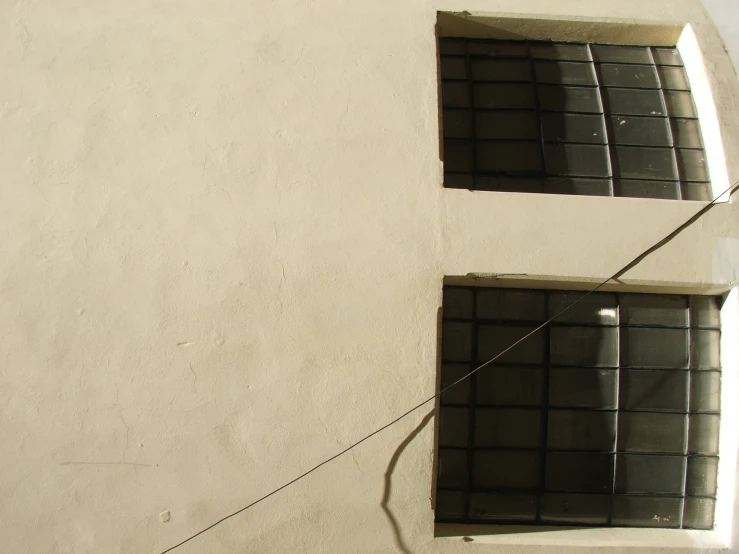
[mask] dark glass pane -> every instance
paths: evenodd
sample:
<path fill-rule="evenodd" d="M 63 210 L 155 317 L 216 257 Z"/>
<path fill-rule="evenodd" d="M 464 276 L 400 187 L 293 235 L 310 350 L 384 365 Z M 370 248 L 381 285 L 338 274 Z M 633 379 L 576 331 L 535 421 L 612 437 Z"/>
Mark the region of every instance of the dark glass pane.
<path fill-rule="evenodd" d="M 686 432 L 687 416 L 680 414 L 620 412 L 618 422 L 618 450 L 630 452 L 661 453 L 673 453 L 680 454 L 685 453 L 687 442 Z"/>
<path fill-rule="evenodd" d="M 470 498 L 470 519 L 477 521 L 498 521 L 509 520 L 532 521 L 536 519 L 538 504 L 538 497 L 533 494 L 511 494 L 489 493 L 471 493 Z"/>
<path fill-rule="evenodd" d="M 709 181 L 709 177 L 705 154 L 704 150 L 693 150 L 677 149 L 677 162 L 682 180 L 702 182 Z"/>
<path fill-rule="evenodd" d="M 711 201 L 711 190 L 710 183 L 681 183 L 682 200 L 703 201 Z"/>
<path fill-rule="evenodd" d="M 444 186 L 448 188 L 469 189 L 473 188 L 474 184 L 474 180 L 472 174 L 458 174 L 445 172 L 444 177 Z"/>
<path fill-rule="evenodd" d="M 661 199 L 680 199 L 680 186 L 679 182 L 659 181 L 631 180 L 616 180 L 614 183 L 614 196 Z"/>
<path fill-rule="evenodd" d="M 692 454 L 717 455 L 719 443 L 719 415 L 699 414 L 690 414 L 689 431 L 688 452 Z"/>
<path fill-rule="evenodd" d="M 692 98 L 690 93 L 685 91 L 665 91 L 665 100 L 667 107 L 667 112 L 670 116 L 675 117 L 693 118 L 697 117 Z"/>
<path fill-rule="evenodd" d="M 634 496 L 625 496 L 619 495 L 614 497 L 613 524 L 623 526 L 652 527 L 680 528 L 682 519 L 682 498 Z"/>
<path fill-rule="evenodd" d="M 560 142 L 574 142 L 600 144 L 607 144 L 606 133 L 602 116 L 597 115 L 555 113 L 543 113 L 541 119 L 544 137 L 545 141 Z"/>
<path fill-rule="evenodd" d="M 438 487 L 445 488 L 465 489 L 467 485 L 468 477 L 467 450 L 456 450 L 440 448 L 439 453 L 438 480 Z"/>
<path fill-rule="evenodd" d="M 531 81 L 531 72 L 528 60 L 485 59 L 473 59 L 471 63 L 473 79 L 477 81 Z"/>
<path fill-rule="evenodd" d="M 714 499 L 696 498 L 686 498 L 684 507 L 683 526 L 690 529 L 701 529 L 708 530 L 713 528 L 714 519 L 715 503 Z"/>
<path fill-rule="evenodd" d="M 686 458 L 682 456 L 670 456 L 636 455 L 617 455 L 615 491 L 621 493 L 683 494 L 685 479 L 685 466 Z"/>
<path fill-rule="evenodd" d="M 703 148 L 703 144 L 700 129 L 697 120 L 691 119 L 671 119 L 671 125 L 675 138 L 675 146 L 687 148 Z"/>
<path fill-rule="evenodd" d="M 476 189 L 484 191 L 511 192 L 538 193 L 542 193 L 542 183 L 541 179 L 537 179 L 517 177 L 495 176 L 493 177 L 479 176 L 476 179 Z"/>
<path fill-rule="evenodd" d="M 538 83 L 549 84 L 572 85 L 596 85 L 597 83 L 592 64 L 575 63 L 571 62 L 543 61 L 537 61 L 535 64 L 536 78 Z"/>
<path fill-rule="evenodd" d="M 452 322 L 444 322 L 442 326 L 442 359 L 449 361 L 467 361 L 471 359 L 472 331 L 473 327 L 471 323 Z"/>
<path fill-rule="evenodd" d="M 720 369 L 720 331 L 716 330 L 691 330 L 691 367 L 701 369 Z"/>
<path fill-rule="evenodd" d="M 620 374 L 619 402 L 622 409 L 637 410 L 658 410 L 687 412 L 688 406 L 688 372 L 669 370 L 633 370 L 621 369 Z"/>
<path fill-rule="evenodd" d="M 621 365 L 629 367 L 679 369 L 688 367 L 688 330 L 676 329 L 644 328 L 622 328 L 620 332 L 621 340 Z"/>
<path fill-rule="evenodd" d="M 467 79 L 466 62 L 465 58 L 455 57 L 451 57 L 441 56 L 440 61 L 440 70 L 442 79 Z"/>
<path fill-rule="evenodd" d="M 436 499 L 436 516 L 437 520 L 460 520 L 464 517 L 465 499 L 465 493 L 461 491 L 437 490 Z"/>
<path fill-rule="evenodd" d="M 515 451 L 476 451 L 474 461 L 474 475 L 473 479 L 475 488 L 499 489 L 534 488 L 540 487 L 541 465 L 541 455 L 537 452 Z"/>
<path fill-rule="evenodd" d="M 653 66 L 640 65 L 608 64 L 602 64 L 599 68 L 601 82 L 604 87 L 627 87 L 643 89 L 659 89 L 660 87 L 657 73 Z"/>
<path fill-rule="evenodd" d="M 493 57 L 528 57 L 528 45 L 524 42 L 516 42 L 494 41 L 486 40 L 482 41 L 468 40 L 468 53 L 475 56 L 479 55 Z"/>
<path fill-rule="evenodd" d="M 622 294 L 621 299 L 621 322 L 625 325 L 650 325 L 684 327 L 688 327 L 688 303 L 687 298 L 679 296 L 640 294 Z"/>
<path fill-rule="evenodd" d="M 473 369 L 468 364 L 450 363 L 443 363 L 441 369 L 441 380 L 440 387 L 441 391 L 463 377 Z M 466 404 L 469 402 L 470 384 L 470 379 L 468 378 L 456 384 L 456 385 L 441 395 L 441 404 Z"/>
<path fill-rule="evenodd" d="M 597 88 L 556 86 L 545 85 L 539 87 L 539 98 L 541 109 L 547 111 L 553 111 L 560 112 L 564 111 L 571 112 L 602 113 L 602 109 L 599 94 Z"/>
<path fill-rule="evenodd" d="M 654 48 L 653 50 L 654 60 L 657 65 L 683 65 L 678 51 L 674 48 Z"/>
<path fill-rule="evenodd" d="M 587 292 L 579 291 L 572 292 L 559 292 L 551 293 L 549 297 L 549 312 L 552 316 L 571 305 L 575 304 L 565 312 L 557 316 L 555 323 L 589 323 L 607 325 L 618 325 L 618 306 L 615 294 L 607 293 L 594 293 L 584 296 Z"/>
<path fill-rule="evenodd" d="M 611 505 L 611 499 L 609 495 L 586 494 L 561 494 L 552 493 L 543 495 L 541 503 L 541 518 L 543 522 L 582 524 L 590 525 L 597 524 L 607 524 L 610 515 Z"/>
<path fill-rule="evenodd" d="M 562 175 L 602 177 L 609 177 L 611 173 L 609 163 L 607 146 L 565 144 L 545 144 L 546 169 L 548 174 Z"/>
<path fill-rule="evenodd" d="M 595 61 L 599 62 L 623 64 L 633 63 L 634 64 L 651 64 L 652 60 L 648 48 L 640 46 L 622 46 L 600 45 L 592 45 L 593 57 Z"/>
<path fill-rule="evenodd" d="M 672 138 L 667 118 L 662 118 L 627 116 L 613 116 L 609 118 L 609 124 L 613 140 L 613 144 L 624 145 L 649 146 L 657 146 L 672 147 Z"/>
<path fill-rule="evenodd" d="M 476 134 L 477 138 L 486 139 L 539 139 L 539 121 L 534 111 L 485 111 L 476 113 Z"/>
<path fill-rule="evenodd" d="M 713 328 L 720 328 L 720 298 L 713 296 L 690 296 L 690 315 L 692 327 Z"/>
<path fill-rule="evenodd" d="M 616 328 L 602 327 L 568 327 L 552 326 L 550 331 L 551 335 L 550 342 L 550 357 L 551 363 L 556 365 L 573 366 L 617 367 L 618 363 L 618 333 Z"/>
<path fill-rule="evenodd" d="M 546 489 L 552 491 L 585 492 L 601 493 L 610 492 L 613 480 L 614 458 L 611 454 L 562 452 L 548 452 L 546 468 Z"/>
<path fill-rule="evenodd" d="M 548 416 L 548 426 L 547 445 L 549 449 L 609 452 L 615 450 L 616 426 L 616 412 L 551 409 Z"/>
<path fill-rule="evenodd" d="M 662 116 L 667 113 L 663 102 L 662 92 L 655 90 L 619 89 L 603 89 L 602 91 L 604 104 L 607 112 L 613 115 L 635 115 Z M 675 113 L 671 115 L 679 115 Z"/>
<path fill-rule="evenodd" d="M 541 444 L 541 410 L 535 409 L 499 409 L 481 408 L 476 410 L 475 433 L 475 447 L 532 448 L 538 448 Z"/>
<path fill-rule="evenodd" d="M 535 173 L 542 171 L 541 148 L 537 141 L 527 141 L 507 142 L 497 141 L 495 142 L 477 142 L 477 166 L 480 171 L 507 173 Z"/>
<path fill-rule="evenodd" d="M 544 184 L 544 191 L 548 193 L 555 194 L 606 196 L 611 195 L 611 183 L 609 179 L 568 178 L 558 177 L 547 177 Z"/>
<path fill-rule="evenodd" d="M 474 297 L 472 289 L 452 287 L 444 287 L 443 294 L 443 314 L 445 318 L 457 318 L 472 319 L 474 312 Z"/>
<path fill-rule="evenodd" d="M 478 405 L 519 405 L 536 406 L 541 405 L 543 398 L 543 369 L 518 366 L 498 366 L 490 365 L 480 370 L 477 374 L 477 385 L 476 389 Z"/>
<path fill-rule="evenodd" d="M 442 82 L 442 103 L 443 107 L 448 107 L 465 108 L 469 106 L 469 95 L 467 85 L 466 83 L 448 82 Z"/>
<path fill-rule="evenodd" d="M 614 176 L 627 179 L 664 180 L 677 180 L 676 165 L 673 149 L 663 148 L 652 148 L 616 146 L 611 148 L 611 159 Z"/>
<path fill-rule="evenodd" d="M 535 109 L 536 105 L 533 86 L 530 84 L 506 83 L 502 84 L 498 83 L 487 83 L 474 85 L 474 100 L 476 108 L 513 109 Z"/>
<path fill-rule="evenodd" d="M 534 58 L 556 60 L 590 61 L 591 58 L 588 46 L 580 44 L 540 44 L 531 47 L 531 53 Z"/>
<path fill-rule="evenodd" d="M 546 320 L 546 305 L 545 296 L 542 291 L 490 289 L 480 289 L 477 300 L 477 317 L 485 319 L 542 321 Z"/>
<path fill-rule="evenodd" d="M 549 380 L 549 405 L 553 407 L 576 407 L 600 409 L 616 409 L 616 402 L 618 379 L 618 372 L 610 369 L 582 368 L 551 368 Z"/>
<path fill-rule="evenodd" d="M 658 70 L 663 89 L 682 90 L 689 91 L 690 89 L 687 76 L 683 67 L 659 67 Z"/>
<path fill-rule="evenodd" d="M 444 171 L 471 172 L 473 169 L 473 151 L 471 141 L 455 140 L 444 140 Z"/>
<path fill-rule="evenodd" d="M 465 43 L 464 39 L 444 38 L 439 38 L 438 44 L 439 50 L 440 55 L 465 55 Z"/>
<path fill-rule="evenodd" d="M 551 194 L 583 194 L 591 196 L 611 196 L 611 183 L 610 179 L 591 179 L 575 177 L 547 177 L 544 183 L 544 192 Z"/>
<path fill-rule="evenodd" d="M 694 457 L 692 456 L 688 458 L 687 466 L 686 491 L 686 495 L 703 496 L 715 496 L 717 488 L 718 457 Z"/>
<path fill-rule="evenodd" d="M 504 326 L 483 325 L 479 326 L 478 343 L 478 360 L 483 361 L 492 360 L 513 344 L 535 329 L 535 327 L 523 326 L 510 327 Z M 495 360 L 500 363 L 518 363 L 532 365 L 542 364 L 544 360 L 545 342 L 545 333 L 537 332 L 530 336 Z"/>
<path fill-rule="evenodd" d="M 471 119 L 469 110 L 449 109 L 443 110 L 443 133 L 445 138 L 471 138 Z"/>
<path fill-rule="evenodd" d="M 469 430 L 469 410 L 465 408 L 442 407 L 440 411 L 439 440 L 439 445 L 443 447 L 467 447 Z"/>
<path fill-rule="evenodd" d="M 691 376 L 690 412 L 719 412 L 720 408 L 720 386 L 721 374 L 717 372 L 692 371 Z"/>

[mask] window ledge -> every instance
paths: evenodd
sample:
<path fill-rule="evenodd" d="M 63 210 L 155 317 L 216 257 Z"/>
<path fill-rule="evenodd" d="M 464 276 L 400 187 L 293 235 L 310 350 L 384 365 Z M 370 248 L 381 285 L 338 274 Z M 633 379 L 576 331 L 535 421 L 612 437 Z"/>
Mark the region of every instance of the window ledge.
<path fill-rule="evenodd" d="M 637 548 L 658 548 L 673 552 L 678 551 L 693 552 L 697 550 L 704 551 L 726 551 L 729 547 L 717 531 L 629 528 L 581 528 L 560 526 L 556 527 L 534 527 L 518 525 L 488 525 L 450 524 L 435 524 L 435 537 L 444 540 L 462 540 L 485 544 L 536 546 L 547 546 Z"/>

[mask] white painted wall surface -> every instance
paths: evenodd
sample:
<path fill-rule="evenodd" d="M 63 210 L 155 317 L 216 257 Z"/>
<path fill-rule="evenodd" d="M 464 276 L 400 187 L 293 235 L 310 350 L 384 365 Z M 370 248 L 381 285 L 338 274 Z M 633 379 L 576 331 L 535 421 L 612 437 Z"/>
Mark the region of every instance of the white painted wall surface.
<path fill-rule="evenodd" d="M 476 272 L 548 275 L 561 279 L 605 277 L 687 218 L 700 205 L 668 201 L 467 192 L 441 189 L 434 23 L 437 9 L 512 12 L 691 22 L 707 57 L 732 178 L 739 178 L 737 82 L 720 40 L 697 0 L 644 1 L 542 0 L 366 2 L 247 2 L 46 0 L 0 3 L 0 445 L 0 551 L 11 553 L 156 553 L 278 486 L 435 392 L 438 311 L 443 276 Z M 430 408 L 407 419 L 302 482 L 202 536 L 177 552 L 390 552 L 402 545 L 410 552 L 572 553 L 570 546 L 485 545 L 433 538 L 432 490 L 433 424 L 429 423 L 399 452 Z M 626 280 L 726 289 L 731 269 L 714 273 L 715 245 L 739 239 L 739 203 L 735 198 L 631 272 Z M 636 548 L 612 545 L 602 551 L 638 552 Z M 699 547 L 683 537 L 687 550 Z"/>
<path fill-rule="evenodd" d="M 739 3 L 735 0 L 701 0 L 717 28 L 725 44 L 726 48 L 732 59 L 735 67 L 739 67 Z"/>

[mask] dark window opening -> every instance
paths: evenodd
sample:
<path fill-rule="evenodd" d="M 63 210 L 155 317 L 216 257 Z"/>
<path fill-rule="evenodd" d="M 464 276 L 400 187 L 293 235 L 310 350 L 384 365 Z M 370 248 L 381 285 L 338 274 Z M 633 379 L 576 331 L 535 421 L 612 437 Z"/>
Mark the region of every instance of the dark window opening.
<path fill-rule="evenodd" d="M 676 48 L 454 38 L 439 38 L 445 187 L 479 190 L 641 197 L 692 200 L 710 200 L 710 185 L 705 153 L 688 79 L 679 54 Z"/>
<path fill-rule="evenodd" d="M 680 528 L 712 529 L 717 479 L 720 396 L 720 297 L 613 293 L 594 293 L 497 360 L 440 396 L 436 522 Z M 580 292 L 445 286 L 443 304 L 441 385 L 442 389 L 496 355 L 584 293 Z"/>

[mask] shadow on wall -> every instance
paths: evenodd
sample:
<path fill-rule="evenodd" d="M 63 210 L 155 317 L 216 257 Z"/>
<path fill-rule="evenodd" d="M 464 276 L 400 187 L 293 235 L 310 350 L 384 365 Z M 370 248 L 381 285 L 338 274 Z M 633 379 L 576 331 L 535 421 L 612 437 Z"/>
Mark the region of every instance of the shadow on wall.
<path fill-rule="evenodd" d="M 435 410 L 431 410 L 401 443 L 395 451 L 387 467 L 384 478 L 384 491 L 381 503 L 381 506 L 387 517 L 392 528 L 398 550 L 406 554 L 412 554 L 404 540 L 400 526 L 389 505 L 392 487 L 392 476 L 399 459 L 405 449 L 416 437 L 424 428 L 434 416 Z"/>

